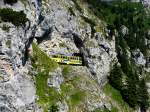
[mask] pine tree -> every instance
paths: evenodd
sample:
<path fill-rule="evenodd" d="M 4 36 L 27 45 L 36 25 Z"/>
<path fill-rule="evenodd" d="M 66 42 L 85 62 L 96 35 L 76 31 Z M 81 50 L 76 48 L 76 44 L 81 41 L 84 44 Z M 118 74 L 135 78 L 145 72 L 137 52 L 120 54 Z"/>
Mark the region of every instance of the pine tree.
<path fill-rule="evenodd" d="M 116 65 L 115 65 L 112 71 L 111 72 L 110 76 L 109 77 L 109 81 L 112 86 L 119 90 L 121 90 L 122 86 L 122 77 L 123 73 L 120 67 Z"/>
<path fill-rule="evenodd" d="M 140 81 L 139 86 L 139 96 L 138 100 L 139 98 L 139 103 L 141 110 L 141 112 L 146 112 L 146 110 L 149 106 L 149 101 L 148 100 L 149 98 L 147 89 L 144 78 L 143 80 Z"/>
<path fill-rule="evenodd" d="M 127 83 L 127 89 L 126 89 L 122 92 L 123 96 L 123 98 L 124 98 L 126 102 L 128 102 L 129 105 L 134 108 L 136 107 L 138 103 L 137 100 L 138 97 L 137 92 L 136 82 L 133 78 L 129 77 L 128 76 Z"/>

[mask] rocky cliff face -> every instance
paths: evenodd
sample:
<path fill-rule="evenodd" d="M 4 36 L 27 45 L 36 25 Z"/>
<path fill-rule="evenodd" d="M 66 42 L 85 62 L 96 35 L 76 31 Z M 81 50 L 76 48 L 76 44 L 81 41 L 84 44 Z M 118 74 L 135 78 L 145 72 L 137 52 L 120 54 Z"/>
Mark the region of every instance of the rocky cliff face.
<path fill-rule="evenodd" d="M 134 111 L 128 107 L 121 107 L 127 103 L 120 104 L 112 100 L 109 92 L 108 94 L 102 89 L 107 80 L 107 78 L 114 63 L 118 61 L 115 46 L 115 37 L 117 32 L 113 33 L 107 29 L 105 22 L 101 20 L 91 12 L 90 8 L 87 3 L 82 3 L 81 1 L 71 0 L 22 0 L 12 5 L 5 4 L 0 0 L 0 8 L 11 8 L 16 11 L 20 11 L 23 10 L 29 20 L 24 27 L 16 27 L 12 24 L 7 22 L 1 22 L 0 25 L 0 81 L 0 112 L 39 112 L 51 110 L 56 106 L 59 112 L 93 112 L 97 109 L 104 110 L 114 110 L 117 108 L 119 112 L 127 110 L 128 111 Z M 69 54 L 78 53 L 82 54 L 84 60 L 85 66 L 71 66 L 71 67 L 55 64 L 57 67 L 47 71 L 44 63 L 42 68 L 38 68 L 33 65 L 32 59 L 26 60 L 26 53 L 32 42 L 33 38 L 37 41 L 38 47 L 48 55 L 50 53 Z M 138 50 L 132 53 L 137 64 L 142 65 L 148 63 L 143 59 L 143 55 Z M 40 73 L 45 74 L 46 72 L 46 79 L 39 77 Z M 9 26 L 9 30 L 5 31 L 2 27 L 5 25 Z M 49 93 L 43 93 L 40 91 L 45 91 L 47 86 Z M 127 34 L 127 30 L 126 28 L 121 31 Z M 37 63 L 40 63 L 37 57 Z M 40 87 L 39 85 L 44 86 L 46 87 Z M 45 99 L 41 96 L 44 95 Z M 80 98 L 81 95 L 84 99 Z"/>
<path fill-rule="evenodd" d="M 0 75 L 1 79 L 0 84 L 0 95 L 1 99 L 0 106 L 0 111 L 3 112 L 17 112 L 17 111 L 21 112 L 25 112 L 29 111 L 36 110 L 35 100 L 36 96 L 35 95 L 36 89 L 34 85 L 34 81 L 33 81 L 31 76 L 28 75 L 29 67 L 30 69 L 30 65 L 28 62 L 25 67 L 24 65 L 23 67 L 24 60 L 25 44 L 28 40 L 32 33 L 32 26 L 34 26 L 36 19 L 30 14 L 34 11 L 33 6 L 30 2 L 25 8 L 24 3 L 20 2 L 19 2 L 11 6 L 7 4 L 4 5 L 3 1 L 0 1 L 0 8 L 11 8 L 14 10 L 18 11 L 23 10 L 28 12 L 27 16 L 29 16 L 32 23 L 30 27 L 29 28 L 28 22 L 26 26 L 27 27 L 21 28 L 23 27 L 15 27 L 13 24 L 5 22 L 1 22 L 0 25 L 1 26 L 0 31 Z M 10 28 L 7 31 L 2 29 L 2 27 L 5 25 Z M 30 8 L 29 6 L 30 4 L 32 5 Z"/>

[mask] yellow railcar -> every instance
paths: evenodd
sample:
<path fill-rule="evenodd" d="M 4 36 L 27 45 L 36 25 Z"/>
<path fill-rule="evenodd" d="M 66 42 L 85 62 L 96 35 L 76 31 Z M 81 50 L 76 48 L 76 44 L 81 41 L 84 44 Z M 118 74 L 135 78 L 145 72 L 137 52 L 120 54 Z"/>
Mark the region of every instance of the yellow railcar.
<path fill-rule="evenodd" d="M 76 65 L 82 65 L 82 58 L 78 56 L 71 56 L 57 55 L 51 55 L 50 58 L 55 61 L 59 63 L 65 64 Z"/>

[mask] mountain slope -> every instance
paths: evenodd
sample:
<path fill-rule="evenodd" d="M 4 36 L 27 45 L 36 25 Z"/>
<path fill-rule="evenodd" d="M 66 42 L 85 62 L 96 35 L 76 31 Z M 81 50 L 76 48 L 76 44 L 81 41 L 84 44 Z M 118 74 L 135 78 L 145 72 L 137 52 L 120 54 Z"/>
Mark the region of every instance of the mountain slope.
<path fill-rule="evenodd" d="M 11 3 L 0 1 L 0 27 L 0 87 L 1 91 L 0 96 L 0 111 L 5 112 L 52 112 L 101 112 L 105 111 L 118 112 L 131 112 L 140 110 L 144 112 L 148 110 L 149 104 L 148 100 L 149 98 L 146 84 L 149 85 L 150 65 L 150 59 L 149 18 L 147 15 L 148 9 L 140 3 L 122 2 L 115 2 L 109 3 L 90 0 L 18 0 L 17 2 Z M 49 53 L 68 54 L 78 53 L 83 57 L 84 66 L 60 65 L 49 58 Z"/>

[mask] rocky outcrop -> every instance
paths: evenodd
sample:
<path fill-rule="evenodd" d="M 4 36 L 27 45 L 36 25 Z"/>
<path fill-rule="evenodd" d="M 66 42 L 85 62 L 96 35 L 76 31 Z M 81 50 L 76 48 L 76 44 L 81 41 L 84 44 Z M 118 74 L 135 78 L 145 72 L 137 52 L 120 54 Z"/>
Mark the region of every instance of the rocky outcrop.
<path fill-rule="evenodd" d="M 143 55 L 138 48 L 137 51 L 136 49 L 133 53 L 132 51 L 132 54 L 137 65 L 141 65 L 145 66 L 146 62 L 146 60 L 145 60 Z"/>
<path fill-rule="evenodd" d="M 55 72 L 50 72 L 49 76 L 50 76 L 47 81 L 48 81 L 47 84 L 48 82 L 48 86 L 53 87 L 59 90 L 60 89 L 60 85 L 64 82 L 64 77 L 62 75 L 61 70 L 59 67 L 58 70 L 57 68 Z"/>
<path fill-rule="evenodd" d="M 112 38 L 114 39 L 105 39 L 105 38 L 101 32 L 97 33 L 94 34 L 92 38 L 91 37 L 92 33 L 92 29 L 90 25 L 90 23 L 85 22 L 81 16 L 79 16 L 83 14 L 75 10 L 72 9 L 76 8 L 74 3 L 71 1 L 66 1 L 50 1 L 44 2 L 43 0 L 43 10 L 42 15 L 45 17 L 43 21 L 39 26 L 38 28 L 38 32 L 36 34 L 38 38 L 43 37 L 43 34 L 50 28 L 52 28 L 51 32 L 47 34 L 46 38 L 50 40 L 43 42 L 40 44 L 41 48 L 47 52 L 48 53 L 50 52 L 67 54 L 80 53 L 84 56 L 86 65 L 93 75 L 94 73 L 97 78 L 96 78 L 100 84 L 106 82 L 106 77 L 108 76 L 110 68 L 109 67 L 113 59 L 114 61 L 116 56 L 115 49 L 115 41 L 113 36 Z M 75 15 L 74 16 L 69 12 L 69 8 L 71 8 L 73 12 L 74 11 Z M 83 21 L 84 25 L 80 22 Z"/>
<path fill-rule="evenodd" d="M 0 7 L 3 8 L 11 8 L 14 10 L 18 11 L 22 10 L 26 13 L 27 11 L 27 17 L 31 20 L 31 24 L 27 23 L 25 27 L 16 27 L 10 23 L 2 22 L 0 24 L 1 28 L 0 29 L 0 75 L 0 96 L 2 100 L 0 102 L 0 111 L 3 112 L 22 112 L 39 111 L 38 107 L 35 103 L 36 93 L 36 89 L 32 77 L 27 75 L 31 67 L 29 62 L 26 63 L 26 66 L 24 66 L 25 58 L 26 43 L 31 36 L 32 32 L 32 25 L 33 27 L 35 23 L 36 25 L 36 18 L 33 17 L 31 13 L 36 10 L 32 9 L 34 7 L 30 0 L 26 5 L 19 1 L 19 2 L 13 5 L 4 4 L 3 1 L 0 1 Z M 3 30 L 4 24 L 8 29 L 9 30 Z"/>
<path fill-rule="evenodd" d="M 85 16 L 80 11 L 76 10 L 76 7 L 73 1 L 68 0 L 58 1 L 60 0 L 52 1 L 48 0 L 43 2 L 42 10 L 41 14 L 44 18 L 38 26 L 37 28 L 37 32 L 35 34 L 36 39 L 39 44 L 39 47 L 49 55 L 54 54 L 61 54 L 70 55 L 74 53 L 78 53 L 82 55 L 84 59 L 85 65 L 89 73 L 88 77 L 94 78 L 94 80 L 97 80 L 98 84 L 101 86 L 107 82 L 107 75 L 108 77 L 110 71 L 110 67 L 113 62 L 117 61 L 116 57 L 115 46 L 115 40 L 114 36 L 106 38 L 104 35 L 104 32 L 100 31 L 93 33 L 92 29 L 91 24 L 85 21 L 81 16 Z M 94 93 L 87 98 L 86 105 L 88 106 L 88 110 L 92 111 L 97 108 L 102 108 L 106 107 L 110 109 L 111 109 L 111 104 L 104 100 L 105 99 L 105 95 L 99 90 L 92 90 L 96 92 Z M 64 79 L 62 77 L 60 72 L 56 70 L 56 72 L 52 72 L 49 79 L 48 80 L 48 84 L 50 87 L 54 87 L 60 91 L 60 87 L 61 83 L 64 83 Z M 63 102 L 59 102 L 59 109 L 64 108 L 63 112 L 67 111 L 67 107 L 66 106 Z M 84 85 L 84 84 L 79 86 L 81 88 L 88 91 L 89 88 Z M 104 26 L 103 27 L 100 23 L 96 18 L 95 20 L 98 24 L 98 26 L 103 28 Z M 80 67 L 75 71 L 80 73 L 81 74 L 80 70 L 81 68 Z M 99 100 L 94 98 L 99 96 Z M 85 12 L 86 16 L 89 12 Z M 93 16 L 92 14 L 88 17 Z M 69 11 L 72 10 L 72 13 Z M 103 95 L 98 95 L 98 94 L 102 94 Z M 95 29 L 97 28 L 95 25 Z M 86 71 L 84 74 L 88 72 Z M 61 106 L 64 105 L 63 107 Z"/>

